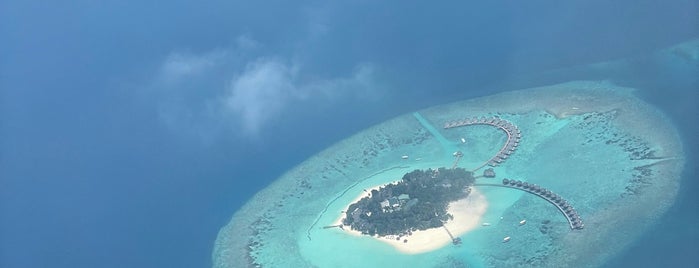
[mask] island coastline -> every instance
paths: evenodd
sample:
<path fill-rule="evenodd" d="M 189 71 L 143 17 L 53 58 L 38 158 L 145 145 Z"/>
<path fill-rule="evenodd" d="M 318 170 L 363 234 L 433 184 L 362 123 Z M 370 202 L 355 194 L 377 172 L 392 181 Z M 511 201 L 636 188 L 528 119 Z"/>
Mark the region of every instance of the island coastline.
<path fill-rule="evenodd" d="M 390 235 L 381 237 L 366 235 L 356 230 L 352 230 L 349 226 L 344 226 L 340 229 L 345 233 L 357 237 L 370 237 L 378 241 L 388 244 L 398 251 L 405 254 L 417 254 L 424 253 L 439 249 L 454 242 L 444 228 L 435 228 L 424 230 L 413 231 L 411 235 L 399 237 Z M 447 210 L 449 214 L 453 215 L 453 219 L 446 222 L 444 225 L 454 237 L 459 237 L 475 229 L 480 225 L 482 216 L 484 215 L 488 207 L 488 202 L 485 196 L 472 187 L 469 195 L 465 198 L 450 203 Z M 368 196 L 371 190 L 377 190 L 386 184 L 382 184 L 371 188 L 359 195 L 348 204 L 345 210 L 352 204 Z M 344 212 L 331 224 L 335 226 L 342 226 L 342 221 L 345 215 Z"/>

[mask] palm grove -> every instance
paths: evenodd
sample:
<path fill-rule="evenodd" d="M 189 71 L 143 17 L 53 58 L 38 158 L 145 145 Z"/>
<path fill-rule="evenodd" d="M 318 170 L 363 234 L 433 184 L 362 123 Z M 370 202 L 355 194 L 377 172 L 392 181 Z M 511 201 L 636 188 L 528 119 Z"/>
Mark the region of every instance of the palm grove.
<path fill-rule="evenodd" d="M 363 234 L 384 236 L 389 235 L 405 235 L 410 234 L 414 231 L 440 227 L 448 220 L 454 217 L 447 213 L 448 204 L 468 196 L 468 190 L 475 180 L 473 173 L 461 168 L 450 169 L 444 168 L 439 169 L 415 170 L 404 175 L 401 181 L 383 186 L 376 190 L 372 190 L 370 196 L 350 205 L 342 224 L 359 231 Z"/>

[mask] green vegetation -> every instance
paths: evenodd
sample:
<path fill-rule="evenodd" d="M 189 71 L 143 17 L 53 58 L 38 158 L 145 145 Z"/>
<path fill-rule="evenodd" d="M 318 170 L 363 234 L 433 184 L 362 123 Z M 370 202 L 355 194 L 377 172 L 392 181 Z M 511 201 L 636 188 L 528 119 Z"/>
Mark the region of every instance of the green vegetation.
<path fill-rule="evenodd" d="M 447 212 L 448 203 L 467 197 L 470 187 L 474 181 L 473 173 L 461 168 L 452 169 L 440 168 L 439 169 L 415 170 L 404 175 L 401 181 L 381 187 L 377 190 L 372 190 L 370 196 L 350 205 L 342 224 L 369 235 L 404 235 L 409 234 L 413 231 L 441 227 L 443 223 L 452 218 Z"/>

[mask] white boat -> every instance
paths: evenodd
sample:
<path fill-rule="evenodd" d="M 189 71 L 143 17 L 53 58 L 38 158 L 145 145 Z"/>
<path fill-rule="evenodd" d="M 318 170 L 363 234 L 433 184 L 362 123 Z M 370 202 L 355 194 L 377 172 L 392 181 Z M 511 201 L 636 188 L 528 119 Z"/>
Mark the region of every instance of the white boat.
<path fill-rule="evenodd" d="M 408 155 L 404 155 L 403 154 L 402 159 L 407 159 L 410 157 Z"/>
<path fill-rule="evenodd" d="M 506 243 L 510 241 L 511 237 L 508 236 L 503 239 L 503 243 Z"/>
<path fill-rule="evenodd" d="M 485 222 L 481 224 L 483 225 L 481 226 L 490 226 L 491 224 L 487 222 Z"/>
<path fill-rule="evenodd" d="M 466 139 L 465 138 L 461 138 L 461 142 L 464 143 L 466 143 Z"/>
<path fill-rule="evenodd" d="M 519 223 L 519 225 L 523 225 L 526 224 L 526 220 L 521 220 Z"/>

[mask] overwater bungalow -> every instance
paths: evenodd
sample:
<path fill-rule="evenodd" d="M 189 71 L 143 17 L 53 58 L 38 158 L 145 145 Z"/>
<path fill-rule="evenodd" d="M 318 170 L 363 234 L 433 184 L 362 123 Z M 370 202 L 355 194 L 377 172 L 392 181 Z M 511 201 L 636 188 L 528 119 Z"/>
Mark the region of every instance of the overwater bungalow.
<path fill-rule="evenodd" d="M 493 169 L 491 168 L 487 168 L 489 169 L 485 169 L 483 173 L 483 176 L 487 178 L 492 178 L 496 176 L 496 175 Z"/>

